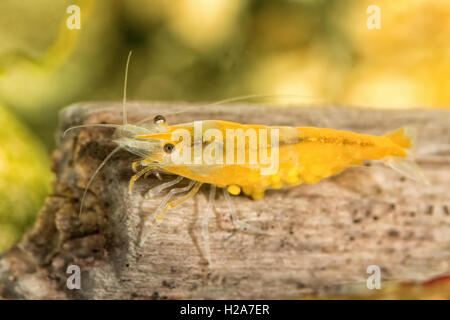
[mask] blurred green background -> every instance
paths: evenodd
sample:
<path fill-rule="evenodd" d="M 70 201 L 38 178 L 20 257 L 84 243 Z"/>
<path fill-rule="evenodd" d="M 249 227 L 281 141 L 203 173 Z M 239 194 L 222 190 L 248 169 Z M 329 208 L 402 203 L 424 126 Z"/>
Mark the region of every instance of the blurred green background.
<path fill-rule="evenodd" d="M 55 135 L 58 111 L 68 104 L 82 100 L 121 100 L 125 58 L 130 50 L 134 52 L 130 68 L 128 94 L 132 100 L 213 101 L 248 94 L 295 94 L 300 96 L 292 102 L 303 102 L 301 96 L 325 103 L 383 108 L 434 108 L 450 106 L 450 1 L 446 0 L 276 0 L 136 0 L 130 1 L 108 0 L 21 0 L 1 0 L 0 8 L 0 252 L 11 246 L 32 223 L 47 194 L 51 191 L 50 155 L 55 146 Z M 369 29 L 365 23 L 370 16 L 366 11 L 370 5 L 377 5 L 381 11 L 381 29 Z M 81 28 L 70 30 L 65 21 L 72 15 L 65 10 L 72 4 L 80 6 Z"/>

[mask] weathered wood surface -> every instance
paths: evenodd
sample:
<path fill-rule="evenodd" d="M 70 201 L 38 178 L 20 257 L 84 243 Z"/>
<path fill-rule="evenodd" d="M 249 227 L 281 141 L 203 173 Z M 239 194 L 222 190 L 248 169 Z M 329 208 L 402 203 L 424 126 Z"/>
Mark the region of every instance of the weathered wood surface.
<path fill-rule="evenodd" d="M 263 200 L 253 201 L 241 196 L 233 198 L 241 219 L 258 227 L 272 231 L 274 235 L 258 235 L 234 230 L 223 197 L 216 198 L 215 216 L 211 220 L 209 229 L 213 266 L 209 268 L 205 261 L 199 223 L 194 223 L 203 214 L 206 202 L 205 190 L 168 214 L 162 224 L 152 230 L 144 247 L 138 247 L 138 241 L 141 235 L 143 218 L 152 213 L 162 197 L 143 201 L 143 193 L 158 180 L 152 178 L 140 179 L 132 196 L 127 195 L 128 180 L 132 174 L 130 164 L 135 157 L 124 151 L 112 158 L 95 181 L 87 195 L 85 213 L 78 217 L 79 200 L 90 176 L 102 160 L 115 147 L 111 140 L 113 129 L 89 128 L 71 132 L 64 140 L 58 132 L 59 149 L 55 152 L 53 169 L 57 176 L 53 194 L 49 196 L 36 224 L 17 245 L 4 254 L 0 262 L 0 298 L 122 298 L 126 299 L 173 298 L 296 298 L 312 292 L 324 292 L 341 284 L 366 281 L 368 265 L 380 265 L 383 280 L 421 280 L 450 271 L 450 112 L 443 110 L 419 110 L 389 111 L 340 108 L 278 108 L 237 105 L 195 109 L 169 117 L 169 121 L 184 121 L 217 118 L 242 122 L 290 125 L 325 125 L 364 133 L 381 134 L 405 125 L 417 127 L 419 136 L 418 162 L 431 182 L 430 186 L 420 185 L 379 164 L 349 169 L 342 174 L 313 185 L 303 185 L 289 189 L 268 192 Z M 61 130 L 82 123 L 121 123 L 121 109 L 118 103 L 88 104 L 67 107 L 61 114 Z M 129 103 L 129 122 L 135 122 L 146 116 L 169 112 L 177 106 L 157 103 Z M 82 269 L 82 290 L 69 290 L 66 286 L 66 268 L 74 263 Z"/>

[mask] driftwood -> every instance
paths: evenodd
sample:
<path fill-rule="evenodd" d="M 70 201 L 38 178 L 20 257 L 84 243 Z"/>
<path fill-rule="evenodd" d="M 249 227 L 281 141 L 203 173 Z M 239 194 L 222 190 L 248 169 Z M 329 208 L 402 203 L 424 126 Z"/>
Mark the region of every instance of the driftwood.
<path fill-rule="evenodd" d="M 120 104 L 114 103 L 88 104 L 70 106 L 61 113 L 61 130 L 58 134 L 59 148 L 54 154 L 53 167 L 56 177 L 53 194 L 49 196 L 34 226 L 20 242 L 3 255 L 0 261 L 0 298 L 81 298 L 164 299 L 189 298 L 300 298 L 305 294 L 327 291 L 347 283 L 364 283 L 369 275 L 365 271 L 370 264 L 380 266 L 382 280 L 424 280 L 450 271 L 450 112 L 445 110 L 371 110 L 344 108 L 277 108 L 240 105 L 190 109 L 185 112 L 168 117 L 168 121 L 186 121 L 217 118 L 242 122 L 284 125 L 322 125 L 372 134 L 381 134 L 405 125 L 416 127 L 419 135 L 417 159 L 431 183 L 429 187 L 409 180 L 381 164 L 351 168 L 339 175 L 312 185 L 303 185 L 284 190 L 269 191 L 261 201 L 253 201 L 243 196 L 234 197 L 240 218 L 259 228 L 272 231 L 273 236 L 240 232 L 233 227 L 223 196 L 216 199 L 215 216 L 211 218 L 209 232 L 213 266 L 206 263 L 198 218 L 202 216 L 207 199 L 205 189 L 192 199 L 169 212 L 163 222 L 152 230 L 145 245 L 139 248 L 138 241 L 142 234 L 149 231 L 142 228 L 143 219 L 154 211 L 162 196 L 143 201 L 144 192 L 159 182 L 153 176 L 139 180 L 131 197 L 127 192 L 128 181 L 132 173 L 130 164 L 136 157 L 122 150 L 111 159 L 95 180 L 88 193 L 83 214 L 78 216 L 81 195 L 92 173 L 109 152 L 115 147 L 111 140 L 113 128 L 87 128 L 74 131 L 63 138 L 61 132 L 71 126 L 84 123 L 122 123 Z M 136 122 L 147 116 L 179 110 L 175 105 L 156 103 L 129 103 L 129 122 Z M 68 265 L 78 265 L 81 271 L 81 289 L 69 290 L 66 285 Z"/>

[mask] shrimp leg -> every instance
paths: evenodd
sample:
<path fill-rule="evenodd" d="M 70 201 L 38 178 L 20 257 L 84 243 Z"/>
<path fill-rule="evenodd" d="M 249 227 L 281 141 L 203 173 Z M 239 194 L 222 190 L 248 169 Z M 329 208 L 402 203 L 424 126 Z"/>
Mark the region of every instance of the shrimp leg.
<path fill-rule="evenodd" d="M 134 173 L 137 173 L 138 172 L 138 168 L 141 164 L 141 160 L 137 161 L 132 162 L 132 169 Z"/>
<path fill-rule="evenodd" d="M 180 182 L 183 178 L 182 176 L 178 176 L 177 178 L 171 181 L 166 182 L 152 188 L 148 191 L 145 197 L 148 198 L 150 198 L 158 194 L 162 191 Z"/>
<path fill-rule="evenodd" d="M 154 226 L 162 221 L 166 212 L 169 208 L 169 207 L 173 208 L 177 206 L 186 201 L 195 195 L 201 187 L 202 183 L 193 181 L 191 181 L 187 187 L 177 188 L 170 190 L 158 207 L 153 215 L 153 219 L 144 223 L 144 226 L 150 226 L 151 230 Z M 171 198 L 175 195 L 186 191 L 190 191 L 183 198 L 175 202 L 169 202 Z M 143 236 L 140 243 L 141 247 L 145 242 L 147 237 Z"/>
<path fill-rule="evenodd" d="M 216 193 L 216 186 L 211 184 L 208 202 L 204 215 L 202 219 L 201 228 L 202 226 L 202 233 L 205 244 L 205 256 L 210 267 L 212 267 L 211 260 L 210 246 L 209 237 L 209 233 L 208 229 L 209 223 L 209 218 L 212 212 L 213 205 Z"/>
<path fill-rule="evenodd" d="M 140 160 L 132 163 L 132 169 L 134 173 L 137 173 L 138 171 L 138 167 L 142 165 L 142 161 Z M 146 171 L 145 174 L 144 178 L 147 178 L 147 175 L 152 173 L 159 179 L 157 180 L 162 180 L 162 179 L 159 173 L 155 168 L 153 171 L 153 172 Z"/>
<path fill-rule="evenodd" d="M 170 202 L 166 204 L 162 210 L 162 214 L 166 212 L 167 211 L 169 207 L 174 208 L 179 205 L 183 203 L 191 198 L 197 193 L 200 188 L 202 184 L 201 182 L 197 182 L 193 185 L 195 186 L 183 197 L 179 200 L 175 202 Z M 181 192 L 176 192 L 179 193 Z"/>
<path fill-rule="evenodd" d="M 157 179 L 161 181 L 163 180 L 159 172 L 155 169 L 155 170 L 152 171 L 154 172 L 147 172 L 144 177 L 145 178 L 149 177 L 147 176 L 153 174 L 154 174 Z"/>
<path fill-rule="evenodd" d="M 227 190 L 223 188 L 223 193 L 226 200 L 228 204 L 229 209 L 232 221 L 235 226 L 242 231 L 260 234 L 271 235 L 272 233 L 261 229 L 251 225 L 245 222 L 238 219 L 236 210 L 233 202 Z"/>
<path fill-rule="evenodd" d="M 138 172 L 130 178 L 128 191 L 130 195 L 132 191 L 132 189 L 136 181 L 145 174 L 150 171 L 154 169 L 154 167 L 153 166 L 150 166 L 146 167 Z"/>

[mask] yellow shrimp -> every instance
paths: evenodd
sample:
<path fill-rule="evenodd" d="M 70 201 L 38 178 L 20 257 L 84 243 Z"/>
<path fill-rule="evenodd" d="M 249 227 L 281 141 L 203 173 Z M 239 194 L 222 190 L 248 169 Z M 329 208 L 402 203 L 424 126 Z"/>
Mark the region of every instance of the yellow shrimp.
<path fill-rule="evenodd" d="M 231 194 L 236 195 L 242 192 L 256 200 L 262 198 L 265 190 L 297 185 L 304 183 L 314 183 L 338 173 L 350 166 L 361 165 L 364 160 L 382 160 L 413 179 L 424 181 L 425 179 L 419 168 L 415 165 L 412 156 L 413 141 L 407 130 L 403 128 L 382 136 L 375 136 L 325 128 L 303 127 L 268 127 L 261 125 L 249 125 L 232 122 L 215 120 L 197 121 L 202 128 L 202 136 L 210 129 L 218 130 L 224 138 L 227 130 L 247 132 L 251 130 L 257 134 L 263 129 L 269 132 L 274 129 L 280 132 L 278 147 L 279 159 L 279 167 L 277 171 L 267 175 L 262 174 L 260 165 L 237 164 L 233 163 L 229 164 L 173 164 L 170 155 L 182 146 L 181 141 L 173 140 L 173 133 L 181 129 L 186 130 L 194 137 L 194 123 L 169 126 L 163 120 L 157 133 L 136 136 L 134 141 L 157 143 L 147 157 L 135 163 L 133 167 L 143 166 L 145 171 L 152 167 L 202 183 L 213 184 L 219 187 L 226 188 Z M 258 145 L 252 147 L 249 140 L 245 145 L 245 152 L 247 159 L 252 148 L 256 150 L 257 156 L 261 152 Z M 224 156 L 227 151 L 227 139 L 223 139 L 223 148 Z M 203 149 L 213 142 L 202 140 Z M 231 148 L 237 149 L 236 142 Z M 269 154 L 274 148 L 268 147 Z M 256 136 L 257 142 L 262 137 Z M 132 179 L 131 187 L 136 179 Z M 194 143 L 190 143 L 192 150 Z M 247 138 L 252 136 L 248 133 Z"/>
<path fill-rule="evenodd" d="M 117 128 L 113 140 L 118 146 L 102 163 L 91 178 L 83 196 L 82 203 L 87 190 L 95 176 L 108 159 L 120 149 L 125 149 L 142 158 L 131 165 L 136 174 L 130 179 L 129 188 L 130 193 L 135 182 L 147 173 L 153 172 L 159 177 L 160 173 L 175 175 L 176 179 L 162 184 L 148 191 L 150 196 L 176 185 L 186 178 L 189 182 L 187 186 L 170 189 L 156 210 L 153 219 L 144 225 L 152 226 L 161 221 L 165 212 L 171 207 L 175 207 L 193 197 L 204 183 L 211 185 L 208 205 L 202 224 L 208 262 L 210 262 L 208 235 L 208 220 L 217 187 L 222 188 L 228 203 L 233 222 L 240 228 L 256 232 L 263 232 L 238 220 L 234 206 L 230 200 L 230 195 L 237 195 L 242 192 L 256 200 L 263 198 L 265 190 L 315 183 L 323 179 L 339 173 L 349 166 L 361 165 L 364 160 L 381 160 L 396 170 L 415 180 L 427 182 L 413 158 L 414 140 L 407 130 L 402 128 L 382 136 L 377 136 L 325 128 L 305 127 L 270 126 L 246 124 L 217 120 L 196 121 L 191 123 L 169 125 L 163 116 L 155 116 L 153 123 L 132 125 L 127 123 L 126 106 L 126 80 L 130 56 L 129 55 L 125 76 L 123 111 L 123 125 L 99 125 Z M 187 193 L 176 201 L 172 201 L 173 196 L 182 193 Z M 276 164 L 268 162 L 271 158 Z M 145 235 L 140 243 L 145 242 Z M 92 126 L 84 125 L 76 127 Z"/>

